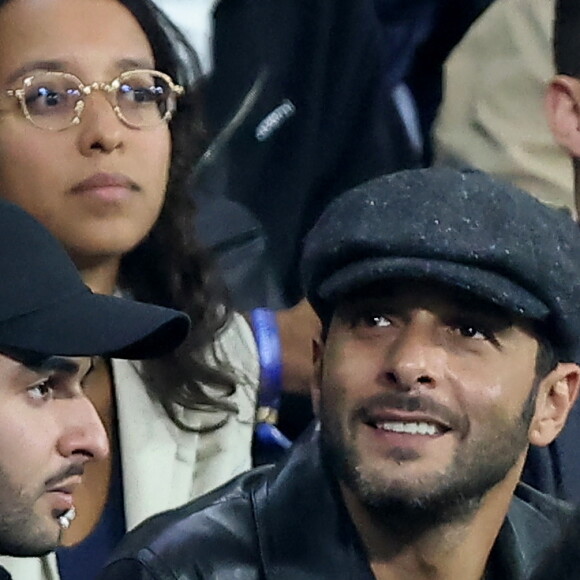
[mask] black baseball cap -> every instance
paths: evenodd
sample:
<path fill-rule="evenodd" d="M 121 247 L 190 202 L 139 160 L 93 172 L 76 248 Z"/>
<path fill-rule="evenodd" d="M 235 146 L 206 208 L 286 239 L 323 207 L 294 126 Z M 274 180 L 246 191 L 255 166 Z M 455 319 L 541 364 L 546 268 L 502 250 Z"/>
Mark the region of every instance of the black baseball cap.
<path fill-rule="evenodd" d="M 19 352 L 41 355 L 84 356 L 106 356 L 131 359 L 144 359 L 165 355 L 179 345 L 187 335 L 190 325 L 189 317 L 179 311 L 117 297 L 95 294 L 83 283 L 75 266 L 64 249 L 42 224 L 19 207 L 5 201 L 0 202 L 0 352 L 8 353 Z"/>
<path fill-rule="evenodd" d="M 538 321 L 564 360 L 575 360 L 580 350 L 580 229 L 567 212 L 548 207 L 524 191 L 479 171 L 459 171 L 441 167 L 403 171 L 374 179 L 341 195 L 329 205 L 306 239 L 302 263 L 303 280 L 306 294 L 313 307 L 323 320 L 333 313 L 335 302 L 343 295 L 377 281 L 399 278 L 436 281 L 468 291 L 521 317 Z"/>

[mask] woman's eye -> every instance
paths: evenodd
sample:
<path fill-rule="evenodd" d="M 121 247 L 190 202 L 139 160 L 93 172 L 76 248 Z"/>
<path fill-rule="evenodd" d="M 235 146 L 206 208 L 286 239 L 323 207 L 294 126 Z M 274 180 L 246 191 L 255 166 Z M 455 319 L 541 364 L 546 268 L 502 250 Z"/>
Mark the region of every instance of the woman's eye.
<path fill-rule="evenodd" d="M 51 114 L 56 114 L 74 109 L 75 105 L 80 98 L 80 93 L 78 89 L 74 88 L 60 88 L 45 86 L 34 86 L 27 89 L 25 96 L 25 101 L 27 109 L 31 115 Z"/>
<path fill-rule="evenodd" d="M 50 379 L 46 379 L 46 380 L 31 387 L 27 391 L 30 397 L 35 401 L 48 400 L 52 398 L 53 392 L 53 387 Z"/>
<path fill-rule="evenodd" d="M 127 84 L 123 84 L 119 89 L 119 93 L 118 98 L 125 101 L 131 102 L 135 104 L 142 104 L 144 105 L 152 103 L 157 103 L 158 100 L 164 97 L 163 90 L 159 87 L 152 86 L 148 87 L 141 87 L 137 86 L 133 87 Z"/>

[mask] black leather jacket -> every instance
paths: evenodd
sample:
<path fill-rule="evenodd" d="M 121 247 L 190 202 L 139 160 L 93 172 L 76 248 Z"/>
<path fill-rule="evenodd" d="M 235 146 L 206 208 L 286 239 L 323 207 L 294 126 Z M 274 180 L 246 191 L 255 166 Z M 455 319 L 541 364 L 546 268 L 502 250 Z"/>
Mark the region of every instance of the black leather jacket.
<path fill-rule="evenodd" d="M 175 510 L 153 517 L 128 535 L 101 576 L 101 580 L 180 580 L 201 579 L 226 580 L 347 580 L 370 580 L 374 578 L 356 532 L 332 482 L 321 467 L 318 450 L 318 434 L 311 430 L 292 450 L 284 462 L 275 467 L 269 466 L 249 471 L 215 492 Z M 571 514 L 570 506 L 521 484 L 517 491 L 490 557 L 486 579 L 518 580 L 526 578 L 541 558 L 543 550 L 553 541 Z"/>

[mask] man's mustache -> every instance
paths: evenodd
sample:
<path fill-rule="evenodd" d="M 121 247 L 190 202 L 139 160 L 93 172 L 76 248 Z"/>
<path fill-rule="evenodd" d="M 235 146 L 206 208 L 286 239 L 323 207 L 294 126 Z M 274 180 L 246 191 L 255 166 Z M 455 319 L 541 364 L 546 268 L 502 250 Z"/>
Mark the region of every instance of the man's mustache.
<path fill-rule="evenodd" d="M 424 395 L 413 395 L 397 392 L 384 392 L 367 398 L 356 407 L 353 412 L 353 419 L 365 422 L 369 422 L 380 413 L 386 411 L 402 411 L 412 413 L 421 413 L 426 415 L 448 427 L 461 433 L 465 433 L 468 427 L 468 419 L 445 406 Z"/>
<path fill-rule="evenodd" d="M 78 463 L 74 463 L 65 468 L 60 472 L 48 479 L 45 483 L 45 487 L 49 489 L 53 488 L 58 486 L 58 484 L 72 477 L 78 476 L 82 476 L 84 473 L 84 466 Z"/>

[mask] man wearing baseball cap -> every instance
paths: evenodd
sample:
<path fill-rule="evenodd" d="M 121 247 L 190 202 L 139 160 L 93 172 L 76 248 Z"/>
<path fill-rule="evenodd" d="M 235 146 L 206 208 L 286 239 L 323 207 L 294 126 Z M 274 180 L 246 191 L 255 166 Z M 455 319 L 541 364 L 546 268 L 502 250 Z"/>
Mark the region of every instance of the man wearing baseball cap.
<path fill-rule="evenodd" d="M 0 200 L 0 554 L 19 556 L 42 555 L 56 547 L 62 529 L 67 528 L 74 517 L 73 492 L 82 479 L 84 465 L 89 461 L 101 459 L 108 453 L 108 443 L 104 428 L 95 410 L 83 393 L 83 381 L 91 371 L 93 356 L 139 359 L 162 356 L 181 343 L 189 330 L 189 318 L 177 311 L 118 298 L 94 294 L 84 285 L 74 265 L 60 245 L 42 225 L 18 207 Z M 0 567 L 0 578 L 9 577 Z"/>
<path fill-rule="evenodd" d="M 294 580 L 301 578 L 511 580 L 525 578 L 568 518 L 571 508 L 518 482 L 529 445 L 547 446 L 561 430 L 579 389 L 580 369 L 573 360 L 580 342 L 580 240 L 577 226 L 567 214 L 550 209 L 518 189 L 477 172 L 461 172 L 440 168 L 403 172 L 370 181 L 340 196 L 328 207 L 306 240 L 302 265 L 306 294 L 322 321 L 323 335 L 315 347 L 316 383 L 312 393 L 318 422 L 295 446 L 281 465 L 252 471 L 202 499 L 149 521 L 130 534 L 102 577 L 108 579 L 217 578 Z"/>

